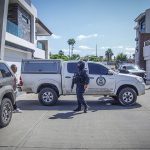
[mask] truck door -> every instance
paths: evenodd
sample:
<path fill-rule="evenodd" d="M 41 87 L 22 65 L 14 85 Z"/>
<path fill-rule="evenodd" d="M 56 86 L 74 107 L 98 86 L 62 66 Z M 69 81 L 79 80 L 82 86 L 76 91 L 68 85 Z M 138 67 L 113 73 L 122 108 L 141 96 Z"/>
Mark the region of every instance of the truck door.
<path fill-rule="evenodd" d="M 88 63 L 88 68 L 89 72 L 90 82 L 89 87 L 87 93 L 88 94 L 105 95 L 106 93 L 106 95 L 114 92 L 115 88 L 115 76 L 112 72 L 112 74 L 107 73 L 109 72 L 109 69 L 102 65 L 98 63 Z"/>
<path fill-rule="evenodd" d="M 72 91 L 71 90 L 72 79 L 74 75 L 77 71 L 77 62 L 66 62 L 64 65 L 63 70 L 64 68 L 63 75 L 62 73 L 63 81 L 62 79 L 63 83 L 63 93 L 66 94 L 76 94 L 76 85 L 74 85 L 74 87 Z"/>

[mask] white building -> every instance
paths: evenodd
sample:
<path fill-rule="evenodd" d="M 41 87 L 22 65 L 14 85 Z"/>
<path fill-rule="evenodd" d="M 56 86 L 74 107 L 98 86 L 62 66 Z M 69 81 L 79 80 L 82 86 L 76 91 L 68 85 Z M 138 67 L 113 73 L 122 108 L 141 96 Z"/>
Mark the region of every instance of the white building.
<path fill-rule="evenodd" d="M 4 49 L 1 49 L 1 59 L 8 62 L 8 64 L 16 64 L 18 67 L 18 71 L 20 71 L 22 58 L 23 59 L 38 58 L 43 59 L 47 59 L 49 54 L 48 49 L 48 40 L 37 40 L 39 36 L 48 36 L 52 35 L 52 33 L 37 16 L 37 12 L 36 8 L 32 5 L 31 0 L 9 0 L 8 3 L 8 9 L 3 11 L 7 11 L 8 12 L 4 14 L 7 15 L 7 19 L 5 36 L 2 37 L 5 38 L 5 42 Z M 2 16 L 5 17 L 6 17 L 6 16 Z M 3 21 L 5 20 L 4 18 Z"/>
<path fill-rule="evenodd" d="M 135 37 L 136 44 L 135 59 L 135 63 L 141 67 L 142 68 L 146 69 L 146 61 L 144 59 L 143 52 L 144 42 L 150 39 L 150 9 L 147 9 L 147 10 L 139 15 L 135 20 L 135 21 L 137 24 L 135 28 L 136 32 L 136 39 Z"/>
<path fill-rule="evenodd" d="M 144 45 L 144 49 L 143 47 L 144 51 L 143 55 L 144 53 L 144 59 L 146 62 L 146 69 L 148 82 L 150 83 L 150 40 L 146 41 L 145 41 Z"/>

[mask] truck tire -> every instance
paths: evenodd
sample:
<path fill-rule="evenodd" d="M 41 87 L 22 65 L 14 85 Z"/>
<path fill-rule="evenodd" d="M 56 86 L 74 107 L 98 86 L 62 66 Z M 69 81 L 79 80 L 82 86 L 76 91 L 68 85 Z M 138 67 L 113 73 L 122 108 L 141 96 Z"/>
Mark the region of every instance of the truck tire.
<path fill-rule="evenodd" d="M 136 91 L 132 88 L 128 87 L 121 89 L 118 94 L 118 101 L 119 101 L 121 105 L 126 106 L 130 106 L 135 104 L 137 99 L 137 95 Z"/>
<path fill-rule="evenodd" d="M 11 100 L 8 98 L 4 98 L 1 103 L 0 108 L 0 128 L 6 127 L 10 122 L 11 121 L 13 108 Z"/>
<path fill-rule="evenodd" d="M 58 100 L 58 97 L 55 91 L 56 90 L 54 90 L 51 88 L 43 88 L 39 93 L 38 95 L 39 101 L 41 104 L 47 106 L 51 106 L 56 104 Z"/>

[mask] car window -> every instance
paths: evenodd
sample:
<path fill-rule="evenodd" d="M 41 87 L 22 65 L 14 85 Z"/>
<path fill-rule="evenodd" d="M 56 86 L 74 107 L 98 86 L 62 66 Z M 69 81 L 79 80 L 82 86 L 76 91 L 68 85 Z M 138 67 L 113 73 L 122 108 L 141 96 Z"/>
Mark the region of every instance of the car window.
<path fill-rule="evenodd" d="M 1 63 L 0 64 L 0 78 L 11 77 L 12 75 L 8 68 L 5 64 Z"/>
<path fill-rule="evenodd" d="M 60 63 L 53 61 L 55 62 L 51 61 L 53 62 L 47 61 L 25 61 L 27 62 L 23 62 L 22 69 L 22 73 L 38 73 L 36 74 L 40 73 L 38 74 L 43 73 L 60 73 Z"/>
<path fill-rule="evenodd" d="M 77 63 L 75 63 L 71 62 L 73 63 L 68 63 L 67 66 L 67 71 L 70 73 L 76 73 L 77 71 Z"/>
<path fill-rule="evenodd" d="M 108 69 L 105 67 L 99 64 L 89 63 L 88 62 L 89 74 L 100 75 L 107 75 L 108 73 Z"/>

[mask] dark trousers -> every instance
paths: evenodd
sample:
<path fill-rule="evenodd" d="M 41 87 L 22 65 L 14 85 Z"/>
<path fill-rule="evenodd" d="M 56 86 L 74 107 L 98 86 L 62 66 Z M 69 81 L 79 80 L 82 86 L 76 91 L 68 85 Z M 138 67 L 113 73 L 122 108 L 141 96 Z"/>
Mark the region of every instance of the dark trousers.
<path fill-rule="evenodd" d="M 77 97 L 78 107 L 80 110 L 82 105 L 85 107 L 83 108 L 87 108 L 87 104 L 85 100 L 84 99 L 83 95 L 84 93 L 77 92 Z"/>
<path fill-rule="evenodd" d="M 13 109 L 16 110 L 17 108 L 16 101 L 14 105 L 13 104 Z"/>

